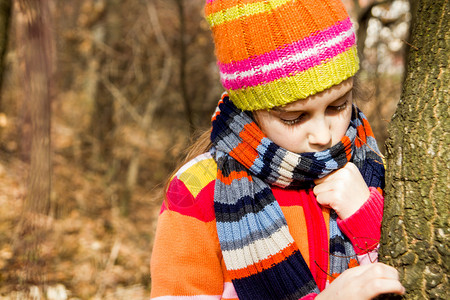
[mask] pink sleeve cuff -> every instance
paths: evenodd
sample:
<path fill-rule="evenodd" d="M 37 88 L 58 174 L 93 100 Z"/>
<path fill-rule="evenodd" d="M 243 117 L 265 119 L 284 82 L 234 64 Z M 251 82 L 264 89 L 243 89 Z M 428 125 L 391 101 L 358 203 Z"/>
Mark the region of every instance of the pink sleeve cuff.
<path fill-rule="evenodd" d="M 315 299 L 318 294 L 314 293 L 310 294 L 309 294 L 299 299 L 300 300 L 311 300 Z"/>
<path fill-rule="evenodd" d="M 337 222 L 340 229 L 351 241 L 357 255 L 365 254 L 375 249 L 378 244 L 380 239 L 381 223 L 383 215 L 384 198 L 377 189 L 369 186 L 370 194 L 369 198 L 359 210 L 349 217 L 343 220 L 338 218 Z"/>

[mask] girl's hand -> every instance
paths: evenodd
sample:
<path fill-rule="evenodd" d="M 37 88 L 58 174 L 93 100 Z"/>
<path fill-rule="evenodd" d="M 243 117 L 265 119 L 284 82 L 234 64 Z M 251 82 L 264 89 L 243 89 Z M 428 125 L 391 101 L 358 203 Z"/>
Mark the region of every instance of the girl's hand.
<path fill-rule="evenodd" d="M 330 207 L 335 211 L 342 220 L 350 216 L 354 213 L 366 202 L 370 195 L 370 191 L 361 174 L 358 169 L 353 163 L 349 162 L 342 168 L 330 174 L 323 178 L 315 180 L 316 185 L 313 190 L 314 193 L 319 204 Z"/>
<path fill-rule="evenodd" d="M 329 300 L 331 299 L 335 300 L 339 299 L 350 300 L 362 300 L 371 299 L 379 295 L 389 293 L 404 294 L 405 289 L 399 281 L 397 269 L 381 263 L 375 263 L 373 264 L 365 265 L 352 268 L 345 271 L 318 295 L 315 299 L 320 300 L 325 299 Z"/>

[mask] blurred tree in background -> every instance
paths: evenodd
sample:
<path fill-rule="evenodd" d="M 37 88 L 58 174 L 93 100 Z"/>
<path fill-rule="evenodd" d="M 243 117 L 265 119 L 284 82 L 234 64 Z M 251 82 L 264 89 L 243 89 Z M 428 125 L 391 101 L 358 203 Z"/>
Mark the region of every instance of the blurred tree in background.
<path fill-rule="evenodd" d="M 24 123 L 18 125 L 22 127 L 28 127 L 23 136 L 28 142 L 29 148 L 24 149 L 22 159 L 29 164 L 29 170 L 25 179 L 27 183 L 27 192 L 25 196 L 20 217 L 13 240 L 13 245 L 16 266 L 20 266 L 19 275 L 25 284 L 40 284 L 45 273 L 45 262 L 41 253 L 41 246 L 47 235 L 49 222 L 48 217 L 51 205 L 50 195 L 51 191 L 51 142 L 50 131 L 51 117 L 50 98 L 52 63 L 51 59 L 52 53 L 52 41 L 50 29 L 49 7 L 47 1 L 26 1 L 22 0 L 17 2 L 21 17 L 17 19 L 17 39 L 19 47 L 15 48 L 23 64 L 21 88 L 22 87 L 23 105 Z"/>
<path fill-rule="evenodd" d="M 8 44 L 9 28 L 11 16 L 12 0 L 0 0 L 0 22 L 1 20 L 0 29 L 0 113 L 2 112 L 1 105 L 1 90 L 3 78 L 4 68 L 4 60 Z M 0 135 L 1 137 L 1 132 Z"/>
<path fill-rule="evenodd" d="M 0 286 L 0 296 L 21 297 L 36 295 L 49 298 L 54 294 L 81 298 L 148 299 L 150 282 L 149 269 L 154 223 L 159 211 L 164 183 L 198 133 L 209 129 L 211 116 L 222 92 L 208 24 L 203 17 L 204 0 L 126 0 L 32 1 L 23 0 L 14 2 L 8 46 L 4 61 L 3 84 L 0 104 Z M 367 96 L 357 100 L 373 125 L 381 147 L 387 135 L 386 127 L 399 99 L 403 70 L 403 55 L 410 17 L 408 0 L 344 0 L 357 26 L 362 68 L 359 75 Z M 45 205 L 45 235 L 35 246 L 35 258 L 43 267 L 46 275 L 30 281 L 25 275 L 18 245 L 25 240 L 19 229 L 21 213 L 30 205 L 29 201 Z M 18 4 L 34 2 L 47 6 L 49 15 L 42 29 L 47 35 L 43 36 L 37 31 L 26 31 L 24 25 L 31 20 L 44 18 L 41 10 L 33 10 L 31 15 Z M 32 165 L 35 145 L 47 146 L 48 159 L 41 155 L 40 163 L 49 162 L 44 165 Z M 48 117 L 39 117 L 36 98 L 45 93 Z M 23 179 L 33 177 L 48 194 L 34 194 L 32 186 Z M 51 57 L 37 58 L 42 49 L 31 42 L 43 39 Z M 47 123 L 49 136 L 39 133 L 34 125 L 37 120 Z M 35 93 L 37 79 L 47 81 L 51 88 Z M 28 66 L 34 66 L 34 70 L 24 82 Z M 21 54 L 26 44 L 29 60 Z M 2 24 L 8 24 L 5 16 L 1 18 Z M 47 85 L 40 83 L 38 88 L 43 89 Z"/>

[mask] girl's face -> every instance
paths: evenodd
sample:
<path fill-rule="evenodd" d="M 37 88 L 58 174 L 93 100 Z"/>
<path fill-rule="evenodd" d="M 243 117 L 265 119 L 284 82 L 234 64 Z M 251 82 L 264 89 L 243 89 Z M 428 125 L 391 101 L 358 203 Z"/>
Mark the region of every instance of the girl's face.
<path fill-rule="evenodd" d="M 260 110 L 253 112 L 256 121 L 267 137 L 281 147 L 295 153 L 314 152 L 322 151 L 338 143 L 345 134 L 351 119 L 352 109 L 352 98 L 353 78 L 350 78 L 345 81 L 322 92 L 311 96 L 307 98 L 290 103 L 282 107 L 276 107 L 271 110 Z"/>

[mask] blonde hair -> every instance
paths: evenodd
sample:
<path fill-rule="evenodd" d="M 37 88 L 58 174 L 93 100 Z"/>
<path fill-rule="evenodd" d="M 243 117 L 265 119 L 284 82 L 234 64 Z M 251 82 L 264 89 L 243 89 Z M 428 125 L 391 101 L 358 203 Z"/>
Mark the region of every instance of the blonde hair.
<path fill-rule="evenodd" d="M 197 136 L 196 141 L 188 148 L 187 153 L 187 154 L 184 159 L 183 164 L 198 156 L 199 155 L 204 153 L 210 150 L 212 146 L 212 143 L 210 139 L 211 132 L 210 128 L 206 130 L 201 132 Z"/>

